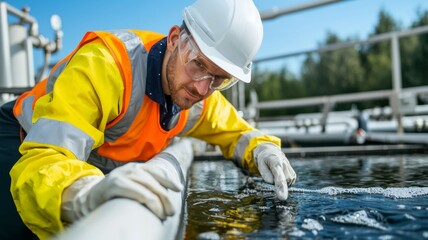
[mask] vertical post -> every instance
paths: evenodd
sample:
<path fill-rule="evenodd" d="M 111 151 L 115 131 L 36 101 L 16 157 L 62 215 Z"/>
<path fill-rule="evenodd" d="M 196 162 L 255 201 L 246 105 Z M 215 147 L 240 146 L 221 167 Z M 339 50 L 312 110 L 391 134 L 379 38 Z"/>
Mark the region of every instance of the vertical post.
<path fill-rule="evenodd" d="M 9 24 L 9 33 L 10 55 L 11 70 L 12 78 L 10 87 L 31 87 L 30 83 L 35 77 L 31 75 L 33 67 L 32 62 L 32 49 L 31 42 L 27 35 L 28 29 L 24 25 L 18 24 Z"/>
<path fill-rule="evenodd" d="M 0 2 L 0 87 L 12 87 L 12 79 L 11 68 L 10 53 L 9 38 L 8 19 L 7 2 Z"/>
<path fill-rule="evenodd" d="M 26 66 L 28 70 L 27 73 L 27 86 L 31 87 L 35 85 L 36 82 L 34 72 L 34 63 L 33 58 L 34 60 L 33 51 L 33 46 L 31 41 L 30 38 L 27 38 L 25 44 L 26 44 L 25 48 L 26 48 L 27 57 Z"/>
<path fill-rule="evenodd" d="M 239 84 L 234 84 L 236 85 L 232 86 L 231 91 L 232 95 L 231 100 L 233 106 L 237 109 L 239 108 L 238 97 L 238 89 L 237 85 Z"/>
<path fill-rule="evenodd" d="M 391 49 L 392 79 L 393 93 L 390 99 L 390 103 L 393 112 L 397 120 L 397 133 L 403 133 L 402 115 L 400 107 L 400 98 L 402 87 L 401 63 L 400 58 L 399 38 L 397 33 L 392 35 L 391 42 Z"/>
<path fill-rule="evenodd" d="M 239 81 L 238 84 L 238 110 L 243 111 L 245 110 L 245 83 L 241 81 Z"/>
<path fill-rule="evenodd" d="M 320 123 L 322 127 L 322 128 L 321 132 L 324 133 L 326 132 L 326 129 L 328 118 L 329 113 L 333 108 L 335 104 L 336 103 L 329 98 L 327 98 L 324 104 L 322 111 L 321 120 L 320 118 Z"/>

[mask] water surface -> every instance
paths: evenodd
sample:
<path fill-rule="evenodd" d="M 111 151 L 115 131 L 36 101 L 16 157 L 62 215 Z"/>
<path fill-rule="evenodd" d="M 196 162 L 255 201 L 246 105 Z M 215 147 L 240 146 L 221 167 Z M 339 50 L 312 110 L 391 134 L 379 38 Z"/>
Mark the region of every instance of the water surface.
<path fill-rule="evenodd" d="M 276 199 L 272 186 L 263 182 L 261 178 L 247 176 L 230 161 L 197 161 L 192 165 L 189 176 L 189 184 L 187 200 L 185 239 L 354 239 L 428 239 L 428 155 L 395 155 L 393 156 L 380 156 L 330 157 L 289 159 L 299 177 L 290 190 L 289 199 L 283 202 Z"/>

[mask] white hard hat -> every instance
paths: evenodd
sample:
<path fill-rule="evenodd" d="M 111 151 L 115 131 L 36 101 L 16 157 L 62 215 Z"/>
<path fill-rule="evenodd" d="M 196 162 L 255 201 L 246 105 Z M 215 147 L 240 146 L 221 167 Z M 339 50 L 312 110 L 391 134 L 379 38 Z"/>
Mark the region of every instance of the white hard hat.
<path fill-rule="evenodd" d="M 207 57 L 214 63 L 228 73 L 241 80 L 247 83 L 251 82 L 251 71 L 252 59 L 256 54 L 261 44 L 263 36 L 263 31 L 262 22 L 258 11 L 252 0 L 198 0 L 193 4 L 185 8 L 183 12 L 184 21 L 186 25 L 203 54 Z"/>

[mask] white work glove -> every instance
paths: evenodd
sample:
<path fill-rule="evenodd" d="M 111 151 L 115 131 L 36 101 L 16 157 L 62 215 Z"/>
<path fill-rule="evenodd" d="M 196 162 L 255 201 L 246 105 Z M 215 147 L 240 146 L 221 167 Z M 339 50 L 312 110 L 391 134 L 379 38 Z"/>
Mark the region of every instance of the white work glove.
<path fill-rule="evenodd" d="M 281 200 L 286 200 L 288 197 L 288 186 L 290 186 L 295 182 L 296 178 L 296 174 L 285 155 L 279 147 L 271 143 L 262 143 L 254 149 L 253 153 L 255 158 L 256 164 L 258 168 L 261 175 L 265 182 L 275 185 L 275 190 L 277 197 Z"/>
<path fill-rule="evenodd" d="M 172 216 L 175 212 L 174 206 L 171 201 L 168 194 L 168 189 L 178 192 L 183 189 L 180 176 L 176 171 L 171 171 L 172 164 L 166 160 L 157 158 L 156 160 L 151 160 L 145 163 L 129 163 L 115 169 L 109 174 L 105 176 L 89 176 L 81 178 L 64 190 L 62 197 L 61 215 L 63 221 L 68 222 L 73 222 L 86 215 L 105 202 L 114 198 L 126 198 L 135 200 L 143 204 L 163 221 L 168 216 Z"/>

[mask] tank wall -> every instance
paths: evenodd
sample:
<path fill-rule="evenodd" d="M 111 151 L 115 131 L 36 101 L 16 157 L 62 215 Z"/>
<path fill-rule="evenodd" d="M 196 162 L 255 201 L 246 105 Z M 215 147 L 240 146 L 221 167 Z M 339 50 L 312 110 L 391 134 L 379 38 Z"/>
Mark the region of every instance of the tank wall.
<path fill-rule="evenodd" d="M 10 50 L 11 72 L 12 78 L 11 87 L 28 87 L 34 85 L 34 76 L 32 67 L 32 50 L 27 34 L 27 28 L 24 26 L 15 24 L 9 26 L 9 36 Z"/>
<path fill-rule="evenodd" d="M 12 85 L 10 61 L 9 35 L 8 24 L 7 12 L 6 3 L 0 1 L 0 87 L 9 87 Z"/>

